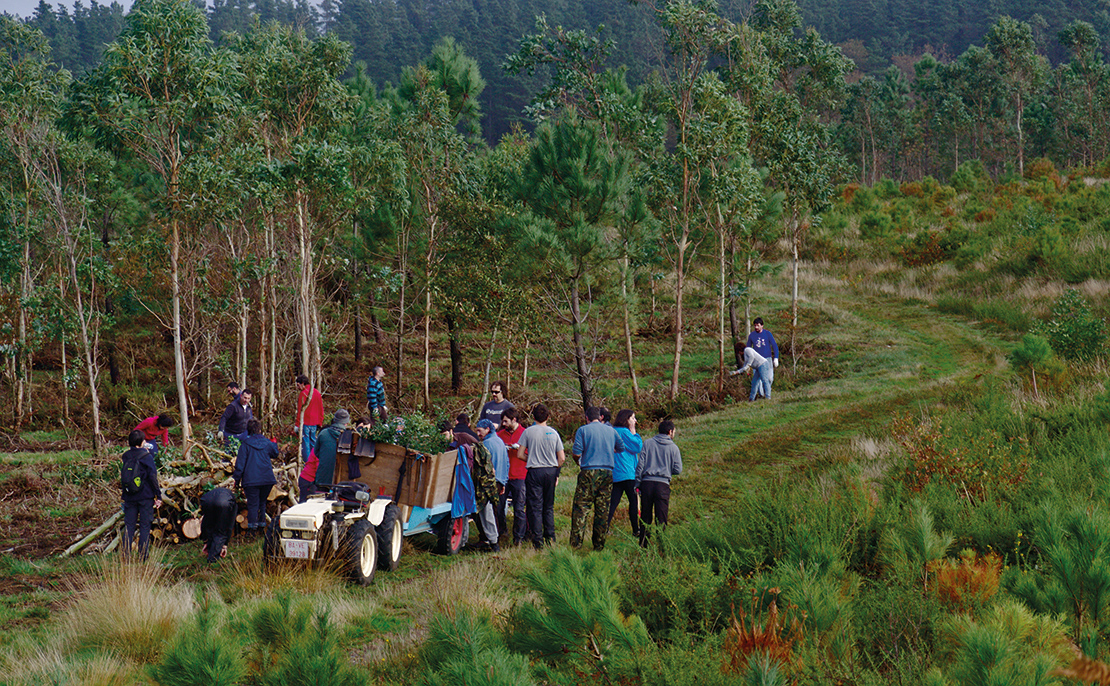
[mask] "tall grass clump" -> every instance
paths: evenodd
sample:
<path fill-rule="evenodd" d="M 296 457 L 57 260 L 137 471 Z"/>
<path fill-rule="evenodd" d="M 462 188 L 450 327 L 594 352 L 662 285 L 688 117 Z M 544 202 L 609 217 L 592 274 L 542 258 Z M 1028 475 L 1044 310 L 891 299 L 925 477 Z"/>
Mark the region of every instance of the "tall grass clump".
<path fill-rule="evenodd" d="M 111 652 L 141 663 L 154 662 L 164 648 L 166 641 L 174 635 L 181 624 L 194 611 L 194 598 L 189 588 L 182 584 L 169 585 L 158 561 L 160 557 L 155 551 L 147 563 L 130 563 L 110 558 L 103 562 L 99 574 L 101 581 L 80 591 L 76 602 L 65 614 L 62 627 L 77 648 L 95 648 Z"/>

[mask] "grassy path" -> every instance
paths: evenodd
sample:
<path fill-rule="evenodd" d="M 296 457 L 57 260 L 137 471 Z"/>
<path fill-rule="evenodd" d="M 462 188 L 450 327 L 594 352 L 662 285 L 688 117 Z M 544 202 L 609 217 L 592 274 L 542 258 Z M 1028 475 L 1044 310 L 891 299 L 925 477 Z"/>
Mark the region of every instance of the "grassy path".
<path fill-rule="evenodd" d="M 818 358 L 816 365 L 832 366 L 833 377 L 795 390 L 774 394 L 772 401 L 743 402 L 711 414 L 679 422 L 678 442 L 682 449 L 686 474 L 676 484 L 675 499 L 698 498 L 711 509 L 724 507 L 744 480 L 753 476 L 768 476 L 786 471 L 805 471 L 814 458 L 857 435 L 879 431 L 896 414 L 912 411 L 936 401 L 953 383 L 977 378 L 985 381 L 1006 367 L 1001 340 L 915 302 L 852 292 L 846 287 L 826 293 L 820 310 L 831 319 L 807 335 L 831 347 L 830 359 Z M 784 358 L 776 376 L 788 374 L 789 359 Z"/>

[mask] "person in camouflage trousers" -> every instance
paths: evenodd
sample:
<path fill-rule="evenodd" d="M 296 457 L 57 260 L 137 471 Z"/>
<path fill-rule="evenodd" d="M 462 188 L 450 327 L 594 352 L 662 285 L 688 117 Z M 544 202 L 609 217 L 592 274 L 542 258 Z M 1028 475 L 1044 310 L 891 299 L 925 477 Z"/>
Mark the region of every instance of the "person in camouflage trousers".
<path fill-rule="evenodd" d="M 612 472 L 615 452 L 624 450 L 623 441 L 613 427 L 600 421 L 600 410 L 596 407 L 589 407 L 586 412 L 587 423 L 577 430 L 572 450 L 573 458 L 580 468 L 572 505 L 572 518 L 569 544 L 576 548 L 581 546 L 586 526 L 586 521 L 591 507 L 593 511 L 592 545 L 598 552 L 604 548 L 608 526 L 609 500 L 612 488 Z"/>
<path fill-rule="evenodd" d="M 475 520 L 481 530 L 483 542 L 493 552 L 499 552 L 499 538 L 495 515 L 496 509 L 500 499 L 500 495 L 495 475 L 495 467 L 490 449 L 480 440 L 467 447 L 473 448 L 473 462 L 471 470 L 475 491 L 475 501 L 477 509 Z M 492 425 L 488 420 L 484 420 L 490 428 L 482 427 L 477 430 L 480 438 L 490 433 Z"/>

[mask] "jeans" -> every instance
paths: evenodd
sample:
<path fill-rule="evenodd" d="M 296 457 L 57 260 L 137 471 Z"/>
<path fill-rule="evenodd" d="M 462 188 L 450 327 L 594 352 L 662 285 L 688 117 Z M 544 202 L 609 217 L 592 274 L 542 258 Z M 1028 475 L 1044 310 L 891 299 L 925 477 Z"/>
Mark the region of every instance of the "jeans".
<path fill-rule="evenodd" d="M 642 546 L 646 546 L 649 534 L 648 528 L 655 523 L 665 527 L 668 520 L 670 489 L 669 483 L 657 481 L 642 481 L 640 487 L 642 511 L 642 524 L 640 538 Z"/>
<path fill-rule="evenodd" d="M 754 400 L 760 393 L 766 398 L 771 398 L 771 387 L 773 380 L 774 369 L 772 360 L 768 360 L 757 367 L 753 367 L 753 371 L 751 383 L 750 400 Z"/>
<path fill-rule="evenodd" d="M 622 495 L 628 495 L 628 515 L 634 537 L 640 534 L 639 505 L 635 479 L 613 482 L 609 506 L 608 524 L 610 525 L 621 499 Z"/>
<path fill-rule="evenodd" d="M 512 498 L 513 518 L 512 536 L 514 544 L 518 544 L 527 536 L 528 526 L 525 479 L 511 479 L 506 482 L 505 490 L 502 495 L 500 505 L 504 516 L 508 498 Z"/>
<path fill-rule="evenodd" d="M 154 511 L 154 498 L 137 501 L 124 501 L 122 505 L 124 514 L 125 536 L 122 542 L 122 550 L 125 556 L 130 556 L 133 539 L 137 525 L 139 536 L 138 544 L 139 552 L 145 562 L 148 556 L 149 540 Z"/>
<path fill-rule="evenodd" d="M 248 529 L 255 530 L 264 529 L 266 525 L 266 509 L 267 499 L 273 486 L 271 483 L 265 485 L 243 486 L 247 502 Z"/>
<path fill-rule="evenodd" d="M 310 453 L 316 445 L 318 430 L 318 426 L 314 425 L 303 425 L 302 430 L 301 453 L 302 463 L 308 462 Z"/>
<path fill-rule="evenodd" d="M 526 481 L 529 527 L 531 539 L 536 548 L 541 548 L 544 543 L 553 543 L 555 538 L 554 505 L 556 485 L 560 471 L 560 467 L 538 467 L 528 469 Z"/>

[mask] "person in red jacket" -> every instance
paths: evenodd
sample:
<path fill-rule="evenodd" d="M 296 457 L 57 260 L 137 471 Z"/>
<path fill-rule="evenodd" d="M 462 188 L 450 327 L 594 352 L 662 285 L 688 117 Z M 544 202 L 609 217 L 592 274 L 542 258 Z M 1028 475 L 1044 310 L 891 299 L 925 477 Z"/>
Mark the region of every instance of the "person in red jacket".
<path fill-rule="evenodd" d="M 516 408 L 507 408 L 502 412 L 500 429 L 496 433 L 507 446 L 509 457 L 509 467 L 508 480 L 502 493 L 499 505 L 502 520 L 503 522 L 508 499 L 511 498 L 513 503 L 513 544 L 518 545 L 526 538 L 528 521 L 526 513 L 525 479 L 527 475 L 527 459 L 521 459 L 517 450 L 524 427 L 518 422 Z"/>
<path fill-rule="evenodd" d="M 171 417 L 165 414 L 160 414 L 145 419 L 136 426 L 134 430 L 143 432 L 145 442 L 150 444 L 152 447 L 148 449 L 152 457 L 156 458 L 161 445 L 170 446 L 168 435 L 168 427 L 172 426 L 174 422 Z"/>
<path fill-rule="evenodd" d="M 301 447 L 302 461 L 307 462 L 315 447 L 319 428 L 324 422 L 324 413 L 321 392 L 312 387 L 307 376 L 302 374 L 297 376 L 295 382 L 300 390 L 294 424 L 294 431 L 301 433 Z"/>

